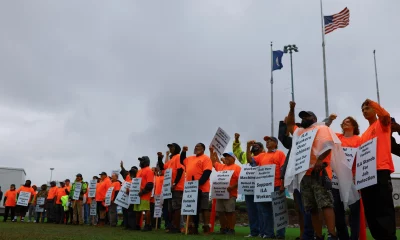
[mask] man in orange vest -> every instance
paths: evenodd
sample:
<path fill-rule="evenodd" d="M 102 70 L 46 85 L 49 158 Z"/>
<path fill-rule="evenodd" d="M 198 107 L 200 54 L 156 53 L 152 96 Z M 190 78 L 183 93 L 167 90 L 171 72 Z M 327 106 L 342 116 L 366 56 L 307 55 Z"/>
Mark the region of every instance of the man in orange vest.
<path fill-rule="evenodd" d="M 49 188 L 46 204 L 46 209 L 47 219 L 47 223 L 54 223 L 55 221 L 55 204 L 57 193 L 57 189 L 55 180 L 50 183 L 50 190 Z"/>

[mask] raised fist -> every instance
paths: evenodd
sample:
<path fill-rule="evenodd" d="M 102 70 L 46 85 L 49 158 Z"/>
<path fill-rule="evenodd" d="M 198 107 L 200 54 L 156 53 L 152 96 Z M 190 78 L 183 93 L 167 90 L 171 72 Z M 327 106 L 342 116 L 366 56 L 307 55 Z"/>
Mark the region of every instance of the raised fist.
<path fill-rule="evenodd" d="M 235 133 L 235 139 L 239 139 L 240 135 L 239 133 Z"/>
<path fill-rule="evenodd" d="M 188 147 L 187 146 L 183 146 L 182 152 L 187 152 L 188 151 Z"/>
<path fill-rule="evenodd" d="M 296 105 L 296 103 L 292 101 L 290 101 L 289 105 L 290 103 L 290 109 L 294 109 Z"/>

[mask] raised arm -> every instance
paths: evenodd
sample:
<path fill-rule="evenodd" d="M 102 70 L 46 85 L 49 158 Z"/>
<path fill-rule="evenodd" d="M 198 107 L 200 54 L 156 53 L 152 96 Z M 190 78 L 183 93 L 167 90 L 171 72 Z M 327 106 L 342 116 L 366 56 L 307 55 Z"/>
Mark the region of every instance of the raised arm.
<path fill-rule="evenodd" d="M 290 105 L 290 109 L 288 114 L 286 123 L 287 125 L 288 130 L 292 135 L 294 131 L 295 121 L 295 117 L 294 112 L 296 104 L 296 103 L 292 101 L 288 104 Z"/>
<path fill-rule="evenodd" d="M 323 122 L 324 122 L 326 126 L 330 127 L 330 126 L 332 123 L 337 117 L 337 115 L 333 113 L 331 114 L 330 115 L 330 116 L 324 119 Z"/>
<path fill-rule="evenodd" d="M 375 111 L 378 116 L 378 118 L 381 123 L 383 127 L 387 128 L 390 126 L 391 122 L 390 114 L 382 107 L 376 102 L 369 99 L 366 100 L 366 101 Z"/>
<path fill-rule="evenodd" d="M 186 155 L 188 150 L 188 147 L 187 146 L 183 146 L 180 156 L 180 162 L 183 166 L 184 164 L 184 160 L 186 159 Z"/>
<path fill-rule="evenodd" d="M 215 168 L 215 164 L 218 162 L 219 163 L 221 163 L 217 153 L 215 152 L 213 147 L 210 147 L 209 149 L 210 153 L 210 157 L 212 162 L 213 167 Z"/>
<path fill-rule="evenodd" d="M 234 155 L 235 155 L 239 162 L 243 164 L 247 163 L 246 152 L 243 151 L 241 147 L 241 143 L 239 139 L 240 135 L 239 133 L 235 133 L 235 141 L 233 143 L 233 147 L 232 145 Z"/>
<path fill-rule="evenodd" d="M 246 155 L 247 162 L 250 164 L 252 164 L 254 161 L 252 157 L 251 148 L 256 141 L 254 140 L 249 141 L 247 142 Z"/>
<path fill-rule="evenodd" d="M 121 159 L 120 165 L 121 169 L 120 173 L 124 179 L 125 179 L 128 174 L 128 170 L 127 172 L 125 168 L 124 167 L 123 162 Z"/>
<path fill-rule="evenodd" d="M 163 156 L 161 152 L 159 152 L 157 153 L 158 159 L 157 163 L 160 169 L 160 170 L 164 170 L 164 165 L 163 160 L 162 162 L 164 156 Z"/>

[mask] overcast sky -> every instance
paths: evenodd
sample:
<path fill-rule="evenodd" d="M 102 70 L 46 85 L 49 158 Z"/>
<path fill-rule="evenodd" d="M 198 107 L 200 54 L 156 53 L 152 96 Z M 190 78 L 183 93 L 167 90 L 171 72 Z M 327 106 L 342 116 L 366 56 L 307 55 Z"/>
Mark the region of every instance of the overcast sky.
<path fill-rule="evenodd" d="M 24 168 L 34 184 L 41 184 L 50 179 L 50 166 L 55 168 L 53 179 L 73 178 L 78 171 L 87 179 L 103 171 L 110 173 L 113 169 L 118 169 L 121 158 L 127 167 L 138 165 L 137 156 L 149 155 L 154 166 L 157 152 L 167 150 L 166 144 L 172 142 L 189 146 L 191 153 L 196 142 L 209 143 L 219 126 L 232 135 L 236 132 L 241 133 L 243 142 L 252 139 L 260 140 L 270 133 L 270 44 L 273 40 L 275 51 L 288 44 L 297 44 L 300 52 L 293 55 L 295 90 L 297 109 L 313 110 L 321 121 L 325 116 L 324 104 L 320 6 L 318 0 L 306 1 L 221 0 L 175 1 L 43 1 L 37 1 L 3 1 L 0 8 L 0 166 Z M 324 15 L 330 15 L 339 12 L 347 6 L 351 12 L 350 26 L 335 31 L 326 36 L 327 68 L 330 112 L 338 113 L 338 120 L 331 127 L 340 132 L 339 124 L 345 116 L 353 116 L 360 122 L 362 132 L 369 126 L 361 114 L 360 105 L 367 97 L 376 100 L 373 49 L 377 50 L 381 103 L 394 117 L 400 119 L 400 107 L 398 99 L 400 69 L 398 65 L 400 55 L 399 34 L 395 29 L 400 19 L 400 2 L 396 0 L 378 1 L 368 0 L 344 1 L 324 1 Z M 282 70 L 274 72 L 275 129 L 287 113 L 290 99 L 290 55 L 284 55 Z M 400 160 L 395 158 L 396 171 L 400 172 Z"/>

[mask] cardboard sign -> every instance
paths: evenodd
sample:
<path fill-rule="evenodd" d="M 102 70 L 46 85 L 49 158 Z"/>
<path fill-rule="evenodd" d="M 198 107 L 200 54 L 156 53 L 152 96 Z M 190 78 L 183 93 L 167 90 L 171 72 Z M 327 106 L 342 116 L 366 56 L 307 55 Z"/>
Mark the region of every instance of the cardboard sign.
<path fill-rule="evenodd" d="M 183 196 L 182 200 L 181 215 L 197 215 L 197 211 L 198 193 L 198 186 L 199 188 L 198 180 L 193 180 L 195 181 L 189 181 L 185 182 Z"/>
<path fill-rule="evenodd" d="M 238 183 L 238 192 L 239 194 L 248 195 L 254 195 L 255 181 L 256 172 L 257 168 L 255 167 L 247 166 L 243 166 L 240 173 Z"/>
<path fill-rule="evenodd" d="M 141 185 L 141 182 L 142 178 L 135 178 L 131 180 L 133 181 L 132 182 L 129 191 L 129 203 L 132 204 L 140 204 L 140 198 L 139 194 Z"/>
<path fill-rule="evenodd" d="M 120 206 L 126 209 L 129 207 L 129 195 L 124 191 L 119 191 L 117 196 L 114 202 L 119 206 Z"/>
<path fill-rule="evenodd" d="M 155 205 L 155 206 L 162 207 L 163 204 L 162 199 L 162 195 L 154 195 Z"/>
<path fill-rule="evenodd" d="M 154 210 L 154 218 L 161 218 L 162 214 L 162 208 L 160 207 L 155 207 Z"/>
<path fill-rule="evenodd" d="M 289 221 L 287 206 L 285 193 L 283 191 L 282 193 L 278 192 L 274 192 L 272 195 L 273 214 L 274 216 L 274 228 L 277 230 L 284 228 L 288 225 Z"/>
<path fill-rule="evenodd" d="M 75 184 L 75 186 L 73 198 L 75 200 L 79 200 L 80 192 L 81 192 L 82 184 L 81 182 L 77 182 L 73 184 Z"/>
<path fill-rule="evenodd" d="M 344 147 L 343 146 L 343 150 L 345 154 L 345 155 L 348 165 L 348 166 L 351 170 L 355 159 L 356 153 L 357 155 L 358 148 Z"/>
<path fill-rule="evenodd" d="M 274 190 L 275 170 L 276 164 L 273 164 L 269 165 L 259 166 L 256 173 L 255 185 L 254 194 L 254 202 L 271 202 L 272 200 L 272 194 Z"/>
<path fill-rule="evenodd" d="M 313 129 L 313 130 L 305 132 L 301 135 L 298 138 L 298 139 L 295 144 L 295 174 L 297 174 L 306 171 L 310 168 L 310 159 L 311 155 L 312 145 L 316 136 L 318 129 Z"/>
<path fill-rule="evenodd" d="M 218 129 L 212 141 L 211 142 L 210 146 L 213 147 L 216 152 L 220 155 L 222 155 L 224 152 L 230 140 L 230 136 L 221 128 L 218 128 Z"/>
<path fill-rule="evenodd" d="M 233 170 L 229 170 L 227 171 L 222 171 L 216 172 L 215 176 L 213 179 L 212 184 L 212 188 L 211 197 L 214 199 L 229 199 L 229 193 L 227 190 L 228 186 L 229 188 L 230 180 L 234 172 Z"/>
<path fill-rule="evenodd" d="M 28 206 L 31 195 L 31 194 L 32 193 L 28 192 L 21 191 L 19 194 L 17 202 L 18 207 L 19 206 Z"/>
<path fill-rule="evenodd" d="M 96 216 L 97 214 L 97 203 L 96 201 L 92 201 L 90 205 L 90 216 Z"/>
<path fill-rule="evenodd" d="M 172 185 L 172 169 L 170 168 L 166 170 L 165 169 L 163 185 L 162 187 L 162 191 L 163 199 L 171 199 L 172 197 L 171 187 Z"/>
<path fill-rule="evenodd" d="M 106 206 L 110 206 L 111 204 L 111 198 L 114 187 L 110 187 L 107 191 L 106 193 L 105 200 L 105 204 Z"/>
<path fill-rule="evenodd" d="M 42 208 L 38 205 L 36 205 L 35 210 L 35 211 L 39 213 L 40 212 L 44 212 L 44 208 Z"/>
<path fill-rule="evenodd" d="M 356 169 L 356 179 L 355 177 L 356 189 L 359 190 L 365 188 L 369 186 L 377 184 L 377 179 L 376 158 L 376 154 L 377 138 L 373 138 L 360 146 L 357 154 Z"/>
<path fill-rule="evenodd" d="M 90 198 L 94 198 L 96 194 L 97 179 L 96 181 L 96 179 L 94 180 L 90 180 L 89 184 L 89 188 L 88 197 Z"/>
<path fill-rule="evenodd" d="M 45 198 L 43 197 L 38 197 L 37 199 L 37 203 L 35 204 L 40 205 L 44 205 L 45 203 Z"/>

